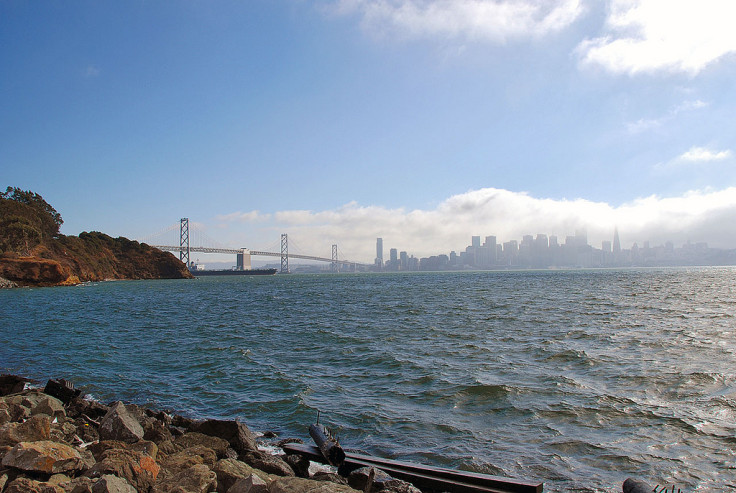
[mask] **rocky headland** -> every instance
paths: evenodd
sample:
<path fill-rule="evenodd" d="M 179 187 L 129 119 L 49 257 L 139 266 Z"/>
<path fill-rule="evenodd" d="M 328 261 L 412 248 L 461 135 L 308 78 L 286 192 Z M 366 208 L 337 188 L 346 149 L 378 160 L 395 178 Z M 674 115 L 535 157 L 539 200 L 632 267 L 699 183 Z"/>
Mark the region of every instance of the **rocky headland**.
<path fill-rule="evenodd" d="M 420 493 L 418 489 L 402 481 L 388 479 L 369 470 L 354 471 L 348 478 L 325 472 L 310 473 L 309 461 L 296 455 L 276 455 L 263 451 L 255 434 L 242 421 L 213 419 L 197 420 L 120 402 L 105 405 L 82 397 L 79 391 L 63 380 L 50 380 L 44 388 L 26 388 L 28 379 L 10 375 L 1 375 L 0 383 L 0 493 L 36 492 L 40 493 L 197 492 L 262 493 L 350 493 L 376 491 L 387 493 Z M 277 444 L 302 440 L 288 439 Z"/>
<path fill-rule="evenodd" d="M 101 232 L 84 232 L 77 236 L 60 235 L 59 229 L 63 221 L 60 214 L 39 195 L 33 192 L 8 187 L 6 192 L 0 192 L 0 287 L 72 285 L 87 281 L 137 279 L 192 278 L 186 266 L 172 254 L 123 237 L 113 238 Z"/>

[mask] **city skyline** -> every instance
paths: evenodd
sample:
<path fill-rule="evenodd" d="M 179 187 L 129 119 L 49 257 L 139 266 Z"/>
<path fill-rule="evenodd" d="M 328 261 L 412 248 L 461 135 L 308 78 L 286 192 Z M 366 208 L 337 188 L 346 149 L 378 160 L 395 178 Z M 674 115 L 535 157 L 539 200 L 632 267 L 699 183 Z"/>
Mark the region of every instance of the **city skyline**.
<path fill-rule="evenodd" d="M 602 240 L 600 248 L 588 243 L 587 230 L 577 230 L 574 235 L 566 235 L 563 242 L 557 236 L 541 233 L 525 235 L 521 238 L 500 242 L 495 235 L 482 236 L 478 235 L 471 236 L 471 244 L 462 249 L 419 258 L 406 251 L 391 246 L 389 261 L 377 256 L 373 265 L 381 271 L 446 270 L 469 268 L 492 269 L 496 268 L 605 267 L 699 265 L 731 265 L 736 263 L 736 249 L 727 250 L 710 248 L 706 242 L 688 242 L 682 245 L 675 245 L 671 240 L 656 246 L 645 240 L 641 245 L 634 242 L 630 248 L 621 248 L 617 227 L 610 240 Z M 377 238 L 377 253 L 383 246 L 383 238 Z"/>

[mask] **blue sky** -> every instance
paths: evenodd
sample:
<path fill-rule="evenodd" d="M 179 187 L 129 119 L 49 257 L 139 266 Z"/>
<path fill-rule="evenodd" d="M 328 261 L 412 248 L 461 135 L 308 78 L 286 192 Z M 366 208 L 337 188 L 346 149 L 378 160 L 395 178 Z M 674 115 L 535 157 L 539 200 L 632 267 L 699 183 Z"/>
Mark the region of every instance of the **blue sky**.
<path fill-rule="evenodd" d="M 736 10 L 732 1 L 537 0 L 499 1 L 467 0 L 308 0 L 75 2 L 2 0 L 0 10 L 0 186 L 16 186 L 40 193 L 63 215 L 66 235 L 92 230 L 136 238 L 146 237 L 186 217 L 222 245 L 260 249 L 278 244 L 280 233 L 288 233 L 302 253 L 329 256 L 332 243 L 338 243 L 343 257 L 372 262 L 376 236 L 384 237 L 384 244 L 420 256 L 464 249 L 472 235 L 495 235 L 503 242 L 528 234 L 570 235 L 583 226 L 595 247 L 618 226 L 623 244 L 704 241 L 714 246 L 736 248 L 736 131 L 736 31 L 731 26 Z"/>

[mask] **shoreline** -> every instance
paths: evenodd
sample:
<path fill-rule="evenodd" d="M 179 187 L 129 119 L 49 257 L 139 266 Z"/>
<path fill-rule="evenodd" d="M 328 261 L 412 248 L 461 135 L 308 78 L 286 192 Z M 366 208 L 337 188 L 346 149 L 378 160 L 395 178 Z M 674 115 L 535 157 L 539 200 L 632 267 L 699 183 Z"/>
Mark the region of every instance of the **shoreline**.
<path fill-rule="evenodd" d="M 35 491 L 46 493 L 152 492 L 302 493 L 308 491 L 323 493 L 351 493 L 380 490 L 386 493 L 421 493 L 418 489 L 403 481 L 378 479 L 366 489 L 368 471 L 355 471 L 347 478 L 310 467 L 310 461 L 298 455 L 275 455 L 263 449 L 280 450 L 285 443 L 304 443 L 300 438 L 288 438 L 266 443 L 261 438 L 278 439 L 274 432 L 266 432 L 260 437 L 239 420 L 195 419 L 117 401 L 106 405 L 83 396 L 81 391 L 65 380 L 49 380 L 43 389 L 30 386 L 31 379 L 14 375 L 0 375 L 0 493 Z"/>

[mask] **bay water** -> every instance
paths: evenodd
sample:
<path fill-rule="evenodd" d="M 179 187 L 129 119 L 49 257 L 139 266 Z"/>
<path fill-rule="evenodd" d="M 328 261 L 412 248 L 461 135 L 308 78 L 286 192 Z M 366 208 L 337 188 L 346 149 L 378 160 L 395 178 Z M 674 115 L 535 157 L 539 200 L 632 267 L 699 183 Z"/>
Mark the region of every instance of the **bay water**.
<path fill-rule="evenodd" d="M 627 476 L 662 485 L 676 485 L 683 491 L 736 491 L 736 268 L 684 268 L 664 269 L 247 276 L 209 277 L 192 280 L 126 281 L 84 284 L 76 287 L 0 290 L 0 370 L 39 379 L 66 378 L 103 403 L 119 399 L 195 417 L 239 418 L 255 430 L 308 440 L 307 426 L 318 418 L 340 437 L 342 446 L 385 457 L 545 482 L 545 491 L 619 491 Z"/>

